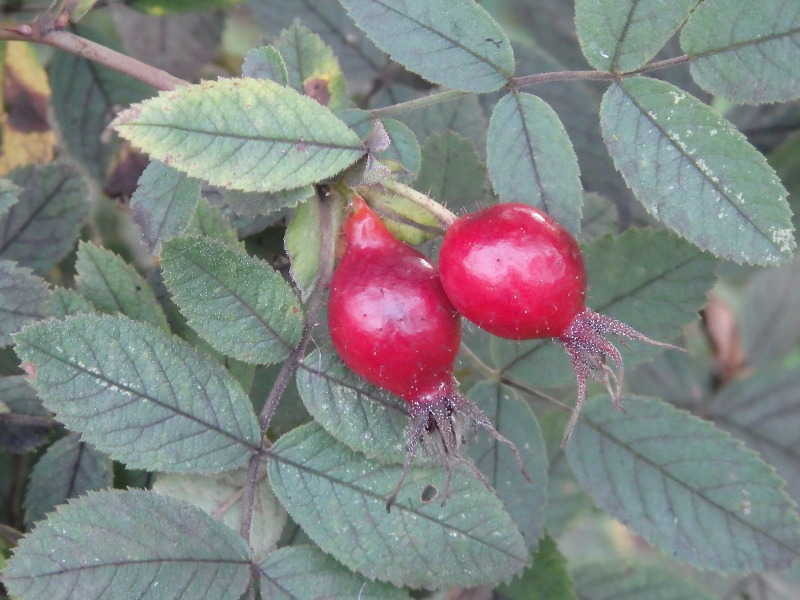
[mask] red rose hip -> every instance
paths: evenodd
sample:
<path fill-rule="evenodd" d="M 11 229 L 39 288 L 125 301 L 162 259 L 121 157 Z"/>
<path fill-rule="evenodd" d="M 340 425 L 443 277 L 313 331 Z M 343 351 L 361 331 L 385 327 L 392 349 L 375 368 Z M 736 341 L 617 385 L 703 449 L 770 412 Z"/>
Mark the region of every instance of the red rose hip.
<path fill-rule="evenodd" d="M 443 290 L 437 271 L 425 256 L 395 238 L 362 199 L 356 195 L 351 215 L 345 226 L 346 250 L 332 277 L 328 310 L 329 329 L 334 348 L 347 366 L 369 382 L 403 398 L 409 405 L 408 449 L 401 478 L 387 503 L 388 511 L 410 469 L 417 445 L 422 435 L 439 431 L 448 473 L 444 501 L 449 495 L 453 466 L 459 462 L 467 465 L 485 485 L 485 479 L 473 464 L 459 455 L 460 436 L 454 421 L 454 411 L 458 411 L 486 429 L 497 439 L 513 448 L 521 468 L 525 471 L 515 446 L 497 432 L 482 412 L 459 393 L 452 372 L 461 339 L 460 317 Z"/>
<path fill-rule="evenodd" d="M 567 350 L 577 379 L 578 397 L 562 445 L 568 442 L 585 398 L 588 377 L 605 383 L 615 408 L 622 410 L 621 400 L 624 369 L 620 353 L 603 335 L 611 334 L 670 348 L 676 347 L 654 341 L 621 322 L 585 308 L 586 272 L 580 248 L 572 236 L 544 212 L 525 204 L 505 202 L 461 217 L 446 231 L 440 253 L 439 266 L 442 285 L 456 309 L 478 326 L 500 337 L 520 340 L 527 339 L 558 338 Z M 610 357 L 613 368 L 606 363 Z"/>

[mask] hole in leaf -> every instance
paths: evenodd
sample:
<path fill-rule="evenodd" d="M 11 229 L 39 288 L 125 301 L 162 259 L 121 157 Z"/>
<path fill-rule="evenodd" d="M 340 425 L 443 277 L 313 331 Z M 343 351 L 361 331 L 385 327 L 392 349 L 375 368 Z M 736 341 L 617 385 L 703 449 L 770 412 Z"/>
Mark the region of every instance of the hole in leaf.
<path fill-rule="evenodd" d="M 427 485 L 420 494 L 420 500 L 424 503 L 428 503 L 434 500 L 438 495 L 438 490 L 435 486 L 431 485 Z"/>

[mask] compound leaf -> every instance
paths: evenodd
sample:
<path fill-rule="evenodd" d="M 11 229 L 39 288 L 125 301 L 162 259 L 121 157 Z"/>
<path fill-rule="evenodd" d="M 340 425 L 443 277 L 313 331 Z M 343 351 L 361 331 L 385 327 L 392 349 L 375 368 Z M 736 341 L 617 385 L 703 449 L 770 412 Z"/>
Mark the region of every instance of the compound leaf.
<path fill-rule="evenodd" d="M 192 505 L 147 491 L 146 490 L 93 492 L 59 508 L 22 540 L 4 570 L 3 581 L 11 593 L 24 599 L 70 600 L 78 595 L 88 600 L 111 600 L 152 597 L 157 589 L 157 597 L 183 599 L 208 597 L 223 600 L 237 600 L 244 591 L 249 578 L 249 559 L 247 546 L 242 538 Z"/>
<path fill-rule="evenodd" d="M 577 159 L 568 136 L 556 113 L 546 102 L 530 94 L 519 93 L 506 95 L 495 106 L 490 120 L 487 141 L 487 160 L 489 175 L 495 192 L 506 202 L 515 201 L 527 203 L 545 211 L 574 235 L 580 231 L 582 196 L 582 187 Z"/>
<path fill-rule="evenodd" d="M 482 162 L 471 140 L 450 131 L 440 134 L 430 134 L 422 146 L 422 166 L 414 187 L 423 191 L 438 202 L 446 205 L 455 212 L 459 207 L 468 207 L 472 211 L 476 203 L 485 199 L 486 175 L 486 167 Z"/>
<path fill-rule="evenodd" d="M 278 362 L 286 358 L 299 341 L 303 323 L 302 309 L 295 294 L 279 273 L 262 261 L 216 240 L 198 237 L 179 237 L 164 243 L 162 251 L 162 263 L 166 283 L 177 303 L 193 328 L 217 350 L 244 362 L 255 364 Z"/>
<path fill-rule="evenodd" d="M 378 47 L 390 54 L 393 59 L 430 81 L 451 88 L 473 92 L 492 92 L 503 86 L 514 73 L 514 57 L 510 42 L 501 28 L 484 9 L 472 0 L 339 0 L 356 23 Z"/>
<path fill-rule="evenodd" d="M 566 453 L 576 477 L 600 507 L 669 554 L 700 568 L 708 568 L 723 572 L 759 571 L 786 567 L 800 556 L 800 520 L 780 478 L 757 454 L 711 424 L 658 400 L 639 397 L 627 397 L 626 414 L 613 410 L 607 395 L 589 399 Z"/>
<path fill-rule="evenodd" d="M 270 80 L 284 86 L 288 84 L 288 74 L 286 65 L 279 51 L 271 46 L 262 46 L 250 50 L 246 53 L 242 65 L 242 76 Z"/>
<path fill-rule="evenodd" d="M 83 439 L 133 468 L 178 472 L 215 472 L 241 466 L 255 448 L 259 435 L 255 416 L 248 398 L 226 370 L 182 341 L 150 325 L 115 316 L 73 315 L 62 321 L 48 321 L 29 326 L 15 335 L 20 360 L 30 362 L 35 373 L 30 382 L 45 404 L 69 428 L 83 433 Z"/>
<path fill-rule="evenodd" d="M 681 34 L 680 43 L 685 53 L 691 57 L 690 70 L 695 81 L 708 92 L 726 97 L 736 103 L 783 102 L 800 98 L 800 61 L 796 60 L 800 44 L 800 4 L 783 0 L 761 0 L 757 2 L 739 2 L 735 0 L 714 0 L 701 2 Z"/>
<path fill-rule="evenodd" d="M 258 565 L 261 572 L 261 589 L 264 596 L 272 600 L 320 599 L 327 598 L 358 598 L 358 600 L 410 600 L 410 596 L 404 591 L 383 583 L 370 581 L 350 571 L 329 555 L 312 546 L 293 546 L 279 549 Z"/>
<path fill-rule="evenodd" d="M 159 161 L 153 161 L 146 168 L 139 180 L 137 188 L 132 197 L 130 205 L 133 212 L 133 219 L 140 228 L 144 242 L 150 252 L 156 255 L 160 250 L 161 243 L 184 232 L 190 224 L 200 197 L 201 180 L 191 178 Z"/>
<path fill-rule="evenodd" d="M 577 0 L 575 6 L 575 22 L 582 51 L 591 65 L 600 71 L 627 72 L 638 68 L 654 57 L 685 20 L 699 0 Z"/>
<path fill-rule="evenodd" d="M 455 586 L 472 586 L 500 581 L 521 570 L 530 559 L 521 535 L 495 495 L 489 491 L 471 474 L 459 467 L 454 474 L 451 498 L 443 508 L 437 497 L 444 488 L 445 473 L 442 468 L 413 468 L 390 513 L 386 512 L 386 497 L 394 488 L 400 474 L 400 467 L 384 465 L 370 460 L 339 443 L 314 422 L 297 428 L 280 438 L 270 452 L 269 476 L 276 494 L 293 518 L 322 549 L 335 554 L 339 561 L 368 578 L 416 588 L 436 589 Z M 433 491 L 433 499 L 427 498 L 427 491 Z"/>
<path fill-rule="evenodd" d="M 791 256 L 795 245 L 786 191 L 764 157 L 728 122 L 707 106 L 680 89 L 664 82 L 639 77 L 624 80 L 611 86 L 604 96 L 601 107 L 601 123 L 606 144 L 617 168 L 642 204 L 657 219 L 693 243 L 729 260 L 764 265 L 778 264 Z"/>
<path fill-rule="evenodd" d="M 242 78 L 238 79 L 222 79 L 181 87 L 135 105 L 119 114 L 112 125 L 122 137 L 167 165 L 220 187 L 246 191 L 269 192 L 298 188 L 333 176 L 355 162 L 364 152 L 359 138 L 326 108 L 314 100 L 269 80 Z"/>

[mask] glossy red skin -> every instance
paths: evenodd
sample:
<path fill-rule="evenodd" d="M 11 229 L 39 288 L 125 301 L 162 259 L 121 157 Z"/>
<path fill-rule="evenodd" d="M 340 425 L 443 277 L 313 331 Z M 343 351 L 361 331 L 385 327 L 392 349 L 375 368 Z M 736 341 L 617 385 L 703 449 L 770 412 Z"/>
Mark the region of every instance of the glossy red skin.
<path fill-rule="evenodd" d="M 330 291 L 328 318 L 332 342 L 339 355 L 352 370 L 368 381 L 395 394 L 412 403 L 427 404 L 440 400 L 453 392 L 455 385 L 452 374 L 453 364 L 459 349 L 461 333 L 460 318 L 445 294 L 435 268 L 423 255 L 395 238 L 366 204 L 359 197 L 345 228 L 346 242 L 345 252 L 333 275 Z"/>
<path fill-rule="evenodd" d="M 441 281 L 448 296 L 454 305 L 466 318 L 495 335 L 512 339 L 528 339 L 560 337 L 585 306 L 586 272 L 580 248 L 572 236 L 545 213 L 528 205 L 516 203 L 504 203 L 469 214 L 457 220 L 446 232 L 440 252 L 439 265 Z"/>

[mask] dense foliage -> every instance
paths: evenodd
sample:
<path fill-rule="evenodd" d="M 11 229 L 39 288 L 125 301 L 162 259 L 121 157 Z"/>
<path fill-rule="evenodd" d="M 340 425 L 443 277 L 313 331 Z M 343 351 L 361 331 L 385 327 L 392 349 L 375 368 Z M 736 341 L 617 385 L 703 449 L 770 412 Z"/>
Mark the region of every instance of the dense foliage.
<path fill-rule="evenodd" d="M 61 0 L 50 4 L 2 1 L 3 116 L 0 126 L 0 576 L 6 594 L 21 600 L 160 598 L 349 598 L 736 599 L 785 600 L 800 597 L 800 445 L 800 290 L 792 209 L 800 191 L 800 0 L 315 0 Z M 455 442 L 473 463 L 442 463 L 431 426 L 390 513 L 385 510 L 406 458 L 408 403 L 358 377 L 336 356 L 326 327 L 328 289 L 341 249 L 340 231 L 354 195 L 362 196 L 393 234 L 436 262 L 443 234 L 459 215 L 500 202 L 521 202 L 547 212 L 580 242 L 588 279 L 586 307 L 688 351 L 684 354 L 635 340 L 625 348 L 624 412 L 615 409 L 603 386 L 592 382 L 570 443 L 559 445 L 577 395 L 570 359 L 557 341 L 501 339 L 465 322 L 455 371 L 465 406 L 475 404 L 500 434 L 467 428 Z M 520 469 L 507 440 L 517 447 L 531 479 Z M 449 500 L 441 503 L 451 466 L 455 466 Z"/>

